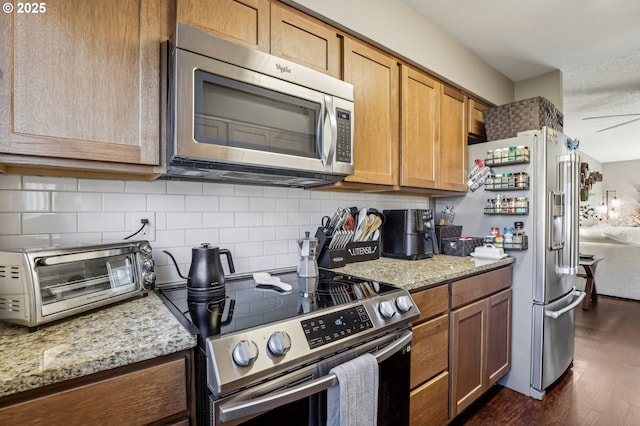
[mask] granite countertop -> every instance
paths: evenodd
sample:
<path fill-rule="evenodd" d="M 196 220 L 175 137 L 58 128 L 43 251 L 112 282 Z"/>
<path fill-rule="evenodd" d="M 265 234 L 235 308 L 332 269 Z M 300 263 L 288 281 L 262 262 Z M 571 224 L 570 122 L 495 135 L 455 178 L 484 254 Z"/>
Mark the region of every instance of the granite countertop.
<path fill-rule="evenodd" d="M 41 326 L 39 330 L 29 333 L 26 327 L 0 322 L 0 397 L 122 366 L 195 347 L 197 342 L 196 336 L 191 334 L 183 327 L 155 293 L 151 292 L 147 297 L 140 297 Z"/>
<path fill-rule="evenodd" d="M 498 260 L 491 260 L 443 255 L 436 255 L 431 258 L 420 260 L 407 260 L 382 257 L 375 260 L 352 263 L 333 270 L 335 271 L 382 282 L 386 282 L 413 291 L 437 285 L 449 280 L 459 279 L 472 275 L 505 266 L 513 263 L 515 259 L 508 257 Z"/>

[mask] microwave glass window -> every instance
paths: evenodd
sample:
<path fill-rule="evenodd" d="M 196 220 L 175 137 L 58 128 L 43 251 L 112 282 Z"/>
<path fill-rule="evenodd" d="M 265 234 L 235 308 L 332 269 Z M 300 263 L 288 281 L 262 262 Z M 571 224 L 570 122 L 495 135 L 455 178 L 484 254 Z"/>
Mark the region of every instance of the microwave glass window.
<path fill-rule="evenodd" d="M 58 303 L 63 303 L 68 300 L 89 295 L 98 298 L 102 295 L 109 296 L 115 292 L 124 293 L 137 290 L 133 253 L 105 258 L 99 258 L 37 266 L 37 272 L 41 296 L 43 305 Z"/>
<path fill-rule="evenodd" d="M 319 104 L 288 95 L 197 70 L 195 74 L 196 80 L 195 100 L 194 137 L 197 142 L 220 145 L 313 158 L 319 158 L 317 147 L 317 125 L 321 108 Z M 251 116 L 251 123 L 242 121 Z"/>

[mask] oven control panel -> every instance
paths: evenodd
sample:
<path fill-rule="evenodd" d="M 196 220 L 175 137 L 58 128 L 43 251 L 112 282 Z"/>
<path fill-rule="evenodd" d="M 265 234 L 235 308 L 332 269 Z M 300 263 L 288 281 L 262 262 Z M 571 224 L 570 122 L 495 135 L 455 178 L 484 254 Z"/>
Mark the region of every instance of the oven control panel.
<path fill-rule="evenodd" d="M 300 321 L 310 349 L 312 349 L 346 338 L 373 327 L 373 324 L 364 306 L 360 305 L 306 320 Z"/>

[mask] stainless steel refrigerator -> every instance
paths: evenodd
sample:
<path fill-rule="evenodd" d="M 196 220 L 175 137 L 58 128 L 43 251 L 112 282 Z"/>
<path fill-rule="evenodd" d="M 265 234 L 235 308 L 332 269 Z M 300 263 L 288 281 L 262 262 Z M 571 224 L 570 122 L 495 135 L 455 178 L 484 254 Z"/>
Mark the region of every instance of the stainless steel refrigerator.
<path fill-rule="evenodd" d="M 514 222 L 522 222 L 527 244 L 513 244 L 513 237 L 504 252 L 514 258 L 513 285 L 511 371 L 498 383 L 524 394 L 542 400 L 546 388 L 559 378 L 570 366 L 574 353 L 574 309 L 579 306 L 585 294 L 577 289 L 575 283 L 578 264 L 579 155 L 567 147 L 567 136 L 547 127 L 519 133 L 517 137 L 469 146 L 469 170 L 473 169 L 476 159 L 487 160 L 497 177 L 463 197 L 436 200 L 436 212 L 441 212 L 446 204 L 453 204 L 455 216 L 454 225 L 463 225 L 463 236 L 491 236 L 491 228 L 499 228 L 499 235 L 504 235 L 504 228 L 514 227 Z M 515 241 L 523 241 L 521 233 Z"/>

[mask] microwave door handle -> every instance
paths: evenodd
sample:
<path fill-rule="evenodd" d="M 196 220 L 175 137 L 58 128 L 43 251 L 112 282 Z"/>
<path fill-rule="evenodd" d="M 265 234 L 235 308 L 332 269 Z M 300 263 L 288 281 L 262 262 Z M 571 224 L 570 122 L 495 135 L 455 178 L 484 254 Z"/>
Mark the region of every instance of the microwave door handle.
<path fill-rule="evenodd" d="M 318 121 L 317 142 L 317 148 L 321 155 L 322 162 L 325 169 L 330 169 L 332 164 L 337 142 L 337 120 L 333 104 L 333 99 L 331 96 L 325 95 L 321 115 L 322 119 Z M 330 132 L 329 149 L 328 154 L 326 154 L 325 145 L 326 143 L 324 129 L 327 119 L 329 120 Z"/>
<path fill-rule="evenodd" d="M 258 414 L 290 403 L 320 392 L 338 384 L 337 378 L 334 373 L 329 375 L 280 391 L 253 399 L 248 401 L 234 402 L 226 404 L 221 404 L 218 409 L 221 422 L 227 422 L 241 418 L 250 415 Z M 405 331 L 397 340 L 377 352 L 373 354 L 379 363 L 384 361 L 394 354 L 398 352 L 412 342 L 412 331 Z"/>

